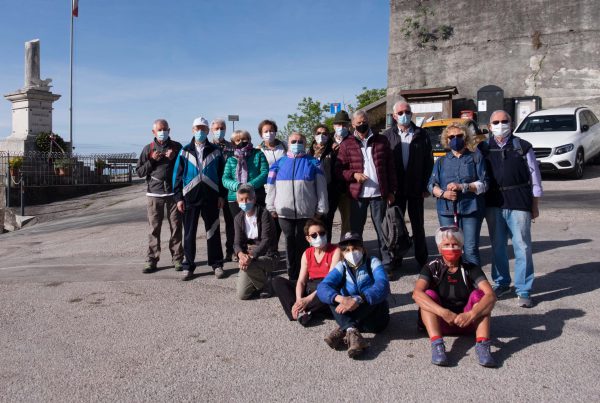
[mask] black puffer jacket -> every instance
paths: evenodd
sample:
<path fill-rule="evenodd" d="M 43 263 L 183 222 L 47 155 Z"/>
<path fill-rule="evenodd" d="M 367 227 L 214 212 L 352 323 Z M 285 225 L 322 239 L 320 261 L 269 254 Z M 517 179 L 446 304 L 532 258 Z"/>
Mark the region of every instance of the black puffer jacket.
<path fill-rule="evenodd" d="M 173 170 L 177 156 L 183 145 L 170 139 L 161 145 L 155 138 L 153 143 L 146 145 L 143 149 L 137 162 L 136 171 L 140 178 L 146 178 L 147 186 L 147 193 L 153 195 L 161 195 L 173 193 L 172 182 Z M 172 160 L 164 157 L 157 161 L 150 158 L 151 151 L 157 151 L 164 153 L 169 149 L 173 149 Z"/>

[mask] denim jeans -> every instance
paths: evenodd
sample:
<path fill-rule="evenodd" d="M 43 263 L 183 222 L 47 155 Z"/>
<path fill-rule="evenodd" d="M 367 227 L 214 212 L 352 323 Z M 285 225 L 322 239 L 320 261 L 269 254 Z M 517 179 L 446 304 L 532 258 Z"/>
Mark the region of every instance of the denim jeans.
<path fill-rule="evenodd" d="M 471 214 L 458 216 L 458 226 L 462 229 L 464 236 L 464 244 L 463 248 L 464 252 L 463 260 L 481 266 L 479 248 L 480 233 L 483 217 L 483 213 L 477 212 Z M 454 217 L 446 215 L 438 215 L 440 226 L 449 226 L 454 224 Z"/>
<path fill-rule="evenodd" d="M 527 211 L 504 209 L 489 206 L 486 210 L 486 216 L 492 248 L 492 278 L 497 286 L 509 286 L 511 282 L 507 249 L 508 238 L 511 237 L 515 258 L 515 276 L 514 283 L 517 295 L 524 297 L 529 297 L 534 278 L 534 269 L 532 255 L 531 226 L 531 213 Z"/>
<path fill-rule="evenodd" d="M 367 217 L 367 212 L 370 207 L 371 218 L 376 231 L 377 238 L 380 255 L 383 264 L 386 269 L 391 265 L 391 259 L 388 248 L 382 240 L 382 226 L 387 207 L 387 202 L 380 197 L 374 198 L 360 198 L 357 200 L 351 198 L 350 223 L 351 231 L 359 233 L 362 236 Z"/>

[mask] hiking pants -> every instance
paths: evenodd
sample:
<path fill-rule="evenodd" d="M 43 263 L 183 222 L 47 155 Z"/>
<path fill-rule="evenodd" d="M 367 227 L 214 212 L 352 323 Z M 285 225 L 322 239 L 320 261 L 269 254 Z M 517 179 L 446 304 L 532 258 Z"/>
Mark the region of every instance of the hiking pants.
<path fill-rule="evenodd" d="M 202 216 L 206 233 L 208 265 L 214 269 L 223 265 L 223 253 L 221 245 L 219 210 L 215 202 L 214 206 L 186 206 L 184 212 L 184 249 L 185 261 L 183 265 L 184 270 L 194 271 L 196 266 L 195 262 L 196 252 L 196 239 L 199 217 Z"/>
<path fill-rule="evenodd" d="M 161 234 L 162 224 L 165 214 L 166 209 L 170 232 L 169 247 L 173 262 L 181 262 L 183 259 L 182 236 L 182 219 L 172 196 L 162 197 L 157 197 L 147 196 L 147 215 L 150 228 L 148 249 L 147 254 L 147 261 L 155 264 L 160 260 L 161 244 L 160 236 Z"/>

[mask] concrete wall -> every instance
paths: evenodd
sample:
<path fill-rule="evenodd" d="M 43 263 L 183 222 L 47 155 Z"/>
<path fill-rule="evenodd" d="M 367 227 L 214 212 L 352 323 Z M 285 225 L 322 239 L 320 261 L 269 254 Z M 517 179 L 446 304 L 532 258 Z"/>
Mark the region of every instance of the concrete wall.
<path fill-rule="evenodd" d="M 438 87 L 450 85 L 458 86 L 459 98 L 476 99 L 477 90 L 485 85 L 494 84 L 504 89 L 505 97 L 512 97 L 536 95 L 542 97 L 542 105 L 546 108 L 569 103 L 589 106 L 600 114 L 600 0 L 563 0 L 559 1 L 537 0 L 522 1 L 432 0 L 391 0 L 390 27 L 390 45 L 388 63 L 388 113 L 401 89 Z M 454 27 L 454 34 L 449 40 L 436 42 L 437 50 L 419 48 L 414 38 L 406 39 L 401 31 L 406 17 L 415 17 L 419 3 L 434 12 L 434 16 L 426 16 L 425 25 L 433 28 L 445 23 Z"/>

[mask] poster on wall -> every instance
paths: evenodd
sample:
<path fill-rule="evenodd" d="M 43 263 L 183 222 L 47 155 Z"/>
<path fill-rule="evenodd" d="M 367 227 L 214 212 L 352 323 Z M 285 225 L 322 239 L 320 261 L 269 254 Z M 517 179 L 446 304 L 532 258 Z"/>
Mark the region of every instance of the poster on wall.
<path fill-rule="evenodd" d="M 478 103 L 478 110 L 479 112 L 483 112 L 487 111 L 487 100 L 479 100 Z"/>

